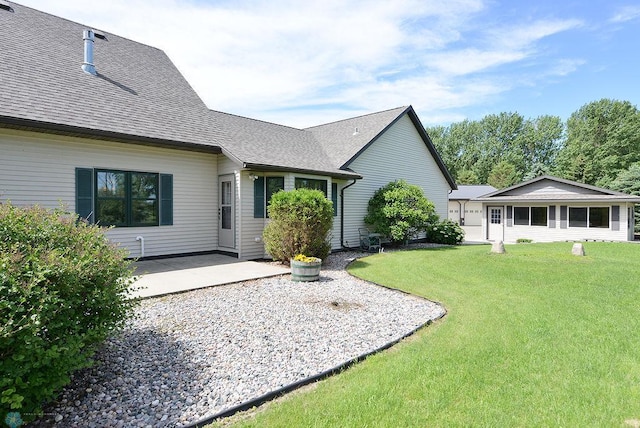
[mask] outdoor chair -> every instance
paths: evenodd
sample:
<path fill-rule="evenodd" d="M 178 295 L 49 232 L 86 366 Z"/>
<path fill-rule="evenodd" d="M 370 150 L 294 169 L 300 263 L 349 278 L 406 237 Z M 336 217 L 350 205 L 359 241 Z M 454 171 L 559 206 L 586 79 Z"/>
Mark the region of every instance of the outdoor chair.
<path fill-rule="evenodd" d="M 381 235 L 377 233 L 372 233 L 366 228 L 359 228 L 360 247 L 363 251 L 372 252 L 376 252 L 380 251 L 381 245 Z"/>

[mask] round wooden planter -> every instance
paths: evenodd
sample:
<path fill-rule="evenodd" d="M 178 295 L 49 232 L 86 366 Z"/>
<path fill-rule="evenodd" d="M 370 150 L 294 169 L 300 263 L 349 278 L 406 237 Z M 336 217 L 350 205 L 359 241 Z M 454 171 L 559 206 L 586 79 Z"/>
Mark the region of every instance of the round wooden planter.
<path fill-rule="evenodd" d="M 292 281 L 301 281 L 306 282 L 315 281 L 319 280 L 319 276 L 321 268 L 321 261 L 313 262 L 304 262 L 293 260 L 290 260 L 291 273 L 291 277 Z"/>

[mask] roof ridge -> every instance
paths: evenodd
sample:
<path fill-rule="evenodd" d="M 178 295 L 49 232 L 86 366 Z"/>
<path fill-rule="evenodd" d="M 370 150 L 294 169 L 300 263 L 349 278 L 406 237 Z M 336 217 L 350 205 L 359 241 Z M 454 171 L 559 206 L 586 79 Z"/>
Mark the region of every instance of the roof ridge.
<path fill-rule="evenodd" d="M 38 13 L 44 14 L 54 18 L 66 21 L 70 23 L 85 27 L 93 30 L 97 30 L 104 34 L 108 36 L 114 36 L 128 41 L 134 43 L 148 47 L 162 52 L 166 54 L 164 50 L 152 45 L 146 44 L 127 37 L 125 37 L 113 32 L 106 31 L 98 27 L 93 26 L 88 24 L 76 21 L 48 12 L 28 6 L 19 3 L 12 0 L 11 3 Z"/>
<path fill-rule="evenodd" d="M 325 123 L 305 128 L 302 130 L 311 130 L 311 129 L 329 125 L 337 124 L 337 123 L 349 121 L 355 119 L 366 117 L 389 112 L 395 110 L 406 110 L 411 106 L 401 106 L 385 110 L 374 112 L 364 114 L 343 119 Z"/>
<path fill-rule="evenodd" d="M 229 116 L 233 116 L 239 118 L 271 125 L 274 125 L 279 127 L 291 129 L 297 131 L 306 132 L 306 129 L 303 129 L 290 126 L 277 123 L 259 119 L 249 117 L 232 113 L 224 112 L 217 110 L 208 108 L 210 112 L 221 114 Z"/>

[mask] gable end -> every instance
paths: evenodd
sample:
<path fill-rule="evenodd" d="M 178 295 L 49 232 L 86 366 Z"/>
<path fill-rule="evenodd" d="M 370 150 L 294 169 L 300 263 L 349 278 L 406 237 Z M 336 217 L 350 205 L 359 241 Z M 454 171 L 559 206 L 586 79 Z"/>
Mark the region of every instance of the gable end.
<path fill-rule="evenodd" d="M 457 189 L 457 186 L 453 178 L 441 158 L 427 133 L 416 114 L 412 106 L 409 106 L 392 121 L 381 131 L 365 145 L 352 157 L 339 168 L 342 169 L 347 169 L 353 161 L 357 158 L 375 142 L 389 129 L 394 125 L 406 114 L 407 114 L 439 168 L 452 190 Z"/>

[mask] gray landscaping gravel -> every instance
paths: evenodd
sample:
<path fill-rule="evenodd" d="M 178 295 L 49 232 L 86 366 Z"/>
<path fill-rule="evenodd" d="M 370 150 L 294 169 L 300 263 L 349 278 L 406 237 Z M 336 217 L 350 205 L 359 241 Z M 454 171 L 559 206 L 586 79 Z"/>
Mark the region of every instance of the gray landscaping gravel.
<path fill-rule="evenodd" d="M 347 263 L 363 254 L 342 252 L 330 256 L 323 267 L 320 282 L 297 283 L 284 276 L 204 289 L 142 301 L 137 318 L 120 336 L 109 340 L 97 354 L 95 367 L 78 372 L 58 399 L 33 426 L 98 427 L 162 427 L 185 426 L 285 386 L 331 369 L 359 356 L 373 351 L 444 315 L 445 309 L 436 303 L 368 283 L 352 277 L 344 270 Z"/>

